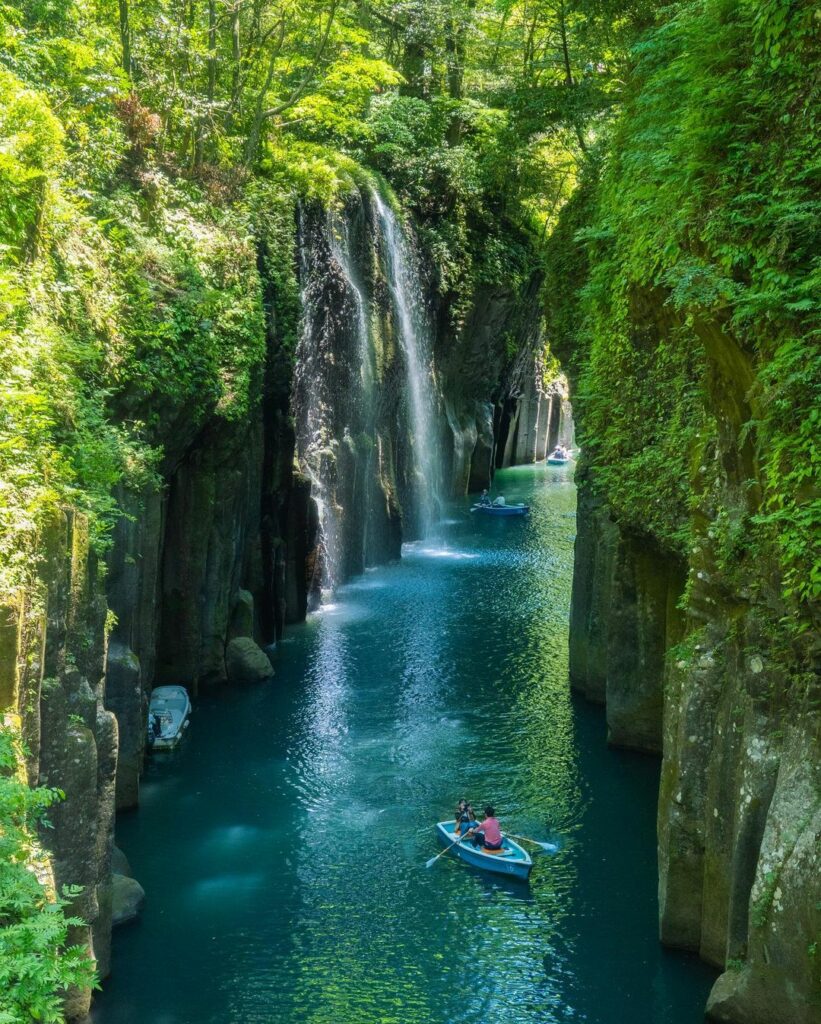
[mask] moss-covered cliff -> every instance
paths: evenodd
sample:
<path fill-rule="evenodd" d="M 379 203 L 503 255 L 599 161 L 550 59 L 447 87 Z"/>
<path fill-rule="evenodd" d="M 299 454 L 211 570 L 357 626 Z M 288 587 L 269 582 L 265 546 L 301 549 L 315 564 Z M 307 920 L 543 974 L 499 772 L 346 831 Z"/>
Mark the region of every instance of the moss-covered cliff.
<path fill-rule="evenodd" d="M 727 968 L 711 997 L 711 1014 L 726 1021 L 809 1021 L 818 1011 L 818 398 L 816 118 L 817 17 L 805 0 L 646 4 L 466 5 L 422 5 L 424 16 L 374 16 L 369 4 L 293 5 L 280 18 L 269 6 L 139 5 L 62 1 L 0 7 L 0 710 L 27 745 L 7 744 L 2 772 L 66 791 L 45 837 L 57 885 L 81 885 L 70 935 L 108 970 L 113 809 L 138 803 L 147 695 L 154 683 L 181 682 L 193 689 L 229 679 L 226 644 L 239 635 L 265 646 L 306 613 L 311 589 L 323 579 L 319 498 L 339 521 L 340 579 L 398 553 L 402 537 L 419 531 L 414 492 L 426 444 L 437 451 L 443 494 L 484 487 L 495 465 L 534 458 L 555 438 L 565 397 L 544 347 L 543 310 L 548 309 L 551 345 L 568 370 L 581 423 L 580 509 L 570 654 L 573 685 L 606 705 L 612 742 L 663 754 L 659 817 L 661 938 Z M 411 434 L 398 301 L 376 198 L 389 203 L 414 254 L 416 293 L 433 360 L 426 431 Z M 35 856 L 35 821 L 16 792 L 17 868 Z M 56 911 L 48 883 L 26 910 L 30 923 Z M 84 984 L 68 996 L 67 1013 L 82 1016 L 90 995 Z M 59 964 L 42 982 L 57 1016 Z M 311 444 L 332 485 L 319 495 Z M 76 951 L 62 959 L 83 983 Z M 59 919 L 47 953 L 64 944 Z"/>
<path fill-rule="evenodd" d="M 573 372 L 583 450 L 571 635 L 571 673 L 575 687 L 606 704 L 611 742 L 663 753 L 659 806 L 660 930 L 662 941 L 696 951 L 724 970 L 711 995 L 708 1011 L 717 1021 L 809 1023 L 821 1012 L 818 962 L 821 801 L 817 627 L 819 590 L 818 405 L 821 395 L 813 218 L 819 213 L 812 182 L 814 86 L 803 70 L 819 56 L 811 5 L 709 3 L 682 7 L 637 47 L 628 98 L 605 160 L 592 167 L 552 240 L 548 286 L 552 339 Z"/>
<path fill-rule="evenodd" d="M 405 389 L 393 305 L 369 189 L 380 187 L 375 176 L 340 158 L 333 183 L 317 193 L 291 167 L 228 191 L 175 177 L 151 149 L 153 116 L 134 99 L 104 120 L 111 153 L 94 191 L 76 188 L 77 143 L 69 142 L 47 98 L 0 68 L 5 134 L 14 141 L 13 160 L 0 166 L 20 195 L 15 221 L 4 224 L 2 300 L 4 406 L 0 419 L 2 668 L 2 711 L 10 726 L 21 723 L 28 780 L 66 793 L 50 813 L 55 830 L 43 833 L 57 887 L 80 887 L 70 910 L 78 917 L 67 938 L 92 954 L 100 978 L 108 972 L 112 909 L 113 812 L 138 804 L 148 695 L 157 683 L 182 683 L 192 690 L 228 680 L 227 644 L 239 635 L 265 645 L 280 638 L 285 623 L 304 618 L 317 560 L 319 519 L 305 460 L 299 461 L 300 380 L 332 368 L 328 442 L 339 455 L 335 503 L 347 513 L 343 577 L 398 554 L 403 534 L 412 533 Z M 442 367 L 434 380 L 435 443 L 453 449 L 446 470 L 458 491 L 487 481 L 493 468 L 489 388 L 515 348 L 531 346 L 539 337 L 523 315 L 538 300 L 537 279 L 505 284 L 465 306 L 466 325 L 444 313 L 454 296 L 433 286 L 433 258 L 420 248 L 427 275 L 422 292 Z M 341 268 L 338 230 L 351 231 L 363 287 L 372 295 L 381 389 L 368 425 L 342 376 L 360 373 L 355 304 Z M 381 533 L 360 515 L 362 491 L 375 468 L 375 441 L 384 442 L 375 476 L 384 522 Z M 85 1015 L 91 991 L 73 988 L 64 1009 L 71 1019 Z M 312 335 L 305 314 L 313 288 L 322 328 Z M 51 913 L 45 888 L 40 910 Z"/>

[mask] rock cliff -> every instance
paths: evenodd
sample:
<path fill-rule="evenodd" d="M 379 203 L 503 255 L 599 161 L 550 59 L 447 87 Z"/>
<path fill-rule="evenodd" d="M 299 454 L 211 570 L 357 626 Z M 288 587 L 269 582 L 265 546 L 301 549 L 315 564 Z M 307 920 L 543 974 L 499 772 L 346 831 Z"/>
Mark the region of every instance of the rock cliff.
<path fill-rule="evenodd" d="M 761 472 L 747 424 L 758 415 L 749 398 L 755 371 L 752 358 L 728 333 L 701 325 L 693 339 L 704 361 L 703 421 L 689 456 L 689 543 L 686 549 L 671 543 L 645 519 L 631 517 L 609 500 L 607 479 L 593 457 L 584 459 L 577 475 L 579 500 L 570 643 L 572 685 L 592 700 L 605 704 L 610 743 L 662 754 L 658 812 L 660 937 L 664 943 L 696 952 L 722 970 L 706 1008 L 711 1019 L 736 1024 L 809 1024 L 821 1014 L 821 973 L 818 968 L 818 940 L 821 923 L 821 775 L 819 740 L 819 679 L 807 628 L 797 629 L 782 595 L 778 551 L 772 544 L 759 546 L 751 558 L 751 525 L 761 503 Z M 665 312 L 643 321 L 636 306 L 633 322 L 634 344 L 662 346 L 686 330 L 683 324 L 665 326 Z M 582 402 L 581 428 L 584 445 L 585 406 Z M 632 394 L 641 402 L 641 385 Z"/>
<path fill-rule="evenodd" d="M 50 814 L 55 829 L 43 837 L 51 853 L 55 884 L 83 887 L 72 909 L 86 922 L 70 939 L 88 947 L 102 979 L 109 971 L 113 894 L 112 861 L 115 811 L 138 806 L 149 695 L 155 684 L 184 684 L 194 695 L 202 687 L 264 678 L 267 659 L 261 649 L 279 639 L 287 623 L 302 620 L 326 576 L 332 547 L 336 584 L 369 565 L 399 557 L 402 541 L 422 533 L 430 485 L 438 498 L 487 485 L 498 457 L 494 431 L 504 408 L 516 421 L 522 388 L 539 400 L 532 365 L 540 336 L 537 276 L 524 288 L 477 294 L 467 318 L 455 329 L 443 311 L 448 299 L 437 292 L 434 268 L 405 213 L 390 208 L 371 183 L 353 188 L 334 211 L 308 202 L 272 227 L 261 213 L 255 226 L 260 356 L 248 369 L 248 414 L 230 417 L 208 398 L 193 408 L 190 395 L 125 389 L 113 398 L 115 420 L 149 423 L 149 442 L 160 455 L 156 474 L 141 482 L 119 483 L 113 493 L 118 509 L 107 551 L 97 553 L 84 515 L 68 509 L 56 516 L 36 542 L 43 556 L 29 585 L 4 606 L 1 622 L 3 707 L 20 721 L 28 750 L 29 781 L 63 789 L 67 797 Z M 558 429 L 559 401 L 555 412 L 523 427 L 542 443 Z M 66 999 L 66 1017 L 80 1020 L 90 1008 L 90 991 L 74 991 Z M 135 913 L 136 899 L 117 909 L 118 922 Z M 510 341 L 527 354 L 508 367 Z M 117 883 L 141 894 L 137 880 Z"/>

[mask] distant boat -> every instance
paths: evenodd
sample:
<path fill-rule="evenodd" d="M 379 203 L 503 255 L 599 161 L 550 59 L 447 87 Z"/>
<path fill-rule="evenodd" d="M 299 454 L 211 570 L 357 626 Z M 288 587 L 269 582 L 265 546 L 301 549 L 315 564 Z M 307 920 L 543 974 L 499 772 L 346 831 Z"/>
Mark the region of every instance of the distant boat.
<path fill-rule="evenodd" d="M 562 466 L 566 465 L 572 461 L 566 449 L 561 446 L 557 446 L 546 458 L 547 465 Z"/>
<path fill-rule="evenodd" d="M 529 510 L 529 506 L 524 504 L 510 505 L 494 505 L 496 504 L 485 505 L 478 503 L 472 506 L 470 511 L 482 514 L 500 517 L 521 516 L 528 514 Z"/>
<path fill-rule="evenodd" d="M 176 685 L 156 687 L 151 694 L 148 716 L 147 737 L 149 746 L 155 749 L 170 749 L 176 745 L 189 723 L 188 721 L 191 710 L 191 703 L 187 692 L 184 687 Z"/>
<path fill-rule="evenodd" d="M 472 866 L 488 871 L 515 877 L 524 881 L 528 879 L 534 864 L 529 854 L 518 844 L 508 837 L 504 835 L 502 848 L 499 852 L 489 851 L 474 847 L 469 839 L 453 846 L 452 852 L 461 859 Z M 438 822 L 436 828 L 438 840 L 447 847 L 453 844 L 456 838 L 454 821 Z"/>

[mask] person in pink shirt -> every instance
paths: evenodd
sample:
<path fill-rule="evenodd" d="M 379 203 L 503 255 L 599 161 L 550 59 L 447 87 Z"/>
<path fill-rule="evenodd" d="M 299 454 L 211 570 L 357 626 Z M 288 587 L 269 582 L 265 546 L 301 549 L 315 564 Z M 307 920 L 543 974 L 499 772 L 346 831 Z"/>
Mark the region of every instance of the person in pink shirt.
<path fill-rule="evenodd" d="M 502 849 L 502 836 L 500 824 L 496 818 L 494 808 L 489 804 L 484 810 L 484 820 L 474 834 L 472 840 L 474 846 L 494 850 Z"/>

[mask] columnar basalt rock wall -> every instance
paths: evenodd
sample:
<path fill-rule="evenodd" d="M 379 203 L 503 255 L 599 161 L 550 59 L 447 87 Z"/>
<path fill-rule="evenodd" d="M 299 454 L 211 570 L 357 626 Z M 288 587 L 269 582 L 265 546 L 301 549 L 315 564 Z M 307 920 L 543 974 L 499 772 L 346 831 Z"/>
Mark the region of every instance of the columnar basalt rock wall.
<path fill-rule="evenodd" d="M 122 486 L 114 494 L 120 509 L 105 556 L 96 555 L 85 516 L 68 509 L 56 516 L 39 538 L 39 558 L 29 585 L 7 599 L 0 611 L 0 697 L 12 724 L 19 725 L 29 754 L 26 767 L 30 784 L 59 788 L 66 796 L 48 812 L 53 828 L 42 833 L 56 887 L 81 886 L 71 910 L 87 924 L 73 930 L 69 941 L 87 946 L 103 979 L 109 972 L 113 895 L 111 867 L 115 810 L 137 806 L 144 752 L 146 711 L 151 688 L 160 683 L 180 683 L 194 693 L 199 686 L 226 681 L 226 646 L 238 636 L 265 646 L 280 637 L 284 622 L 304 619 L 307 603 L 306 564 L 316 530 L 311 518 L 309 486 L 293 471 L 294 433 L 289 413 L 291 362 L 280 346 L 276 323 L 269 314 L 266 364 L 254 367 L 249 415 L 226 421 L 215 409 L 200 416 L 195 430 L 191 410 L 167 408 L 155 415 L 153 442 L 162 453 L 158 479 L 135 491 Z M 67 1020 L 86 1016 L 92 993 L 72 990 L 64 1002 Z M 145 410 L 129 408 L 125 396 L 121 417 L 146 419 Z"/>
<path fill-rule="evenodd" d="M 101 567 L 90 546 L 87 520 L 80 514 L 68 511 L 54 516 L 41 536 L 42 560 L 28 588 L 4 609 L 4 670 L 9 686 L 6 704 L 21 727 L 28 751 L 27 768 L 30 783 L 63 789 L 66 799 L 52 808 L 49 815 L 52 827 L 42 832 L 43 845 L 50 851 L 54 886 L 58 893 L 65 886 L 82 886 L 82 891 L 72 902 L 72 911 L 87 924 L 71 929 L 69 942 L 87 945 L 105 976 L 110 958 L 111 906 L 111 857 L 113 842 L 114 793 L 118 738 L 117 719 L 104 707 L 104 681 L 107 647 L 106 625 L 107 611 Z M 66 997 L 66 1014 L 74 1019 L 86 1015 L 90 1002 L 90 991 L 70 991 Z"/>
<path fill-rule="evenodd" d="M 542 274 L 535 271 L 522 288 L 496 286 L 478 291 L 462 326 L 456 332 L 448 321 L 446 303 L 438 309 L 437 359 L 443 396 L 442 442 L 451 495 L 458 496 L 490 486 L 495 468 L 534 461 L 534 454 L 558 438 L 561 410 L 561 401 L 553 401 L 536 386 L 535 363 L 544 346 L 540 293 Z"/>
<path fill-rule="evenodd" d="M 595 467 L 584 461 L 577 475 L 579 499 L 570 642 L 572 685 L 591 699 L 605 703 L 610 743 L 663 753 L 658 813 L 660 937 L 666 944 L 698 952 L 705 960 L 723 970 L 709 999 L 708 1015 L 729 1024 L 810 1024 L 821 1017 L 821 972 L 818 968 L 821 892 L 821 742 L 818 674 L 809 669 L 807 638 L 785 632 L 777 553 L 763 551 L 756 560 L 728 560 L 725 535 L 716 526 L 719 516 L 742 521 L 756 512 L 760 494 L 757 462 L 747 426 L 756 414 L 749 401 L 753 362 L 730 336 L 719 330 L 696 325 L 695 343 L 704 346 L 707 425 L 692 460 L 692 544 L 686 557 L 664 545 L 642 522 L 627 520 L 610 506 Z"/>

